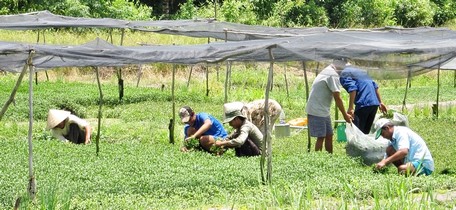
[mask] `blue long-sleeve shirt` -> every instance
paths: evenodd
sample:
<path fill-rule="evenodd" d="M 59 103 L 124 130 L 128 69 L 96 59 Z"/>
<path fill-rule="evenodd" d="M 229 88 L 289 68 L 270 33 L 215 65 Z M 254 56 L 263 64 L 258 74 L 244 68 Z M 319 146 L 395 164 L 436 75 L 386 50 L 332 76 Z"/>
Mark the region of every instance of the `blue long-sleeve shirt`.
<path fill-rule="evenodd" d="M 348 66 L 341 72 L 340 77 L 340 82 L 344 89 L 348 92 L 357 91 L 354 103 L 355 105 L 355 111 L 361 108 L 369 106 L 379 106 L 380 104 L 377 96 L 376 89 L 378 89 L 378 85 L 372 80 L 366 72 L 361 70 L 354 67 Z"/>

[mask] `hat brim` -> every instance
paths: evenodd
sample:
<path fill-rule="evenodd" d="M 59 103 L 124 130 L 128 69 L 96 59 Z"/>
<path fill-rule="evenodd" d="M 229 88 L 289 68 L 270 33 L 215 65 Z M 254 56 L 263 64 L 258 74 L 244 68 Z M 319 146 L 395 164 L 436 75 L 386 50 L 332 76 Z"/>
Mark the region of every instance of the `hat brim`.
<path fill-rule="evenodd" d="M 378 139 L 381 135 L 382 129 L 381 128 L 376 131 L 375 139 Z"/>
<path fill-rule="evenodd" d="M 181 118 L 181 122 L 184 123 L 185 123 L 189 122 L 190 118 L 190 116 L 186 116 L 186 117 Z"/>
<path fill-rule="evenodd" d="M 224 125 L 226 123 L 232 122 L 231 121 L 236 117 L 238 116 L 234 116 L 229 118 L 228 118 L 223 121 Z"/>
<path fill-rule="evenodd" d="M 62 122 L 67 118 L 70 116 L 71 112 L 63 110 L 55 110 L 53 109 L 49 111 L 48 116 L 46 128 L 47 130 L 55 128 L 56 126 Z"/>

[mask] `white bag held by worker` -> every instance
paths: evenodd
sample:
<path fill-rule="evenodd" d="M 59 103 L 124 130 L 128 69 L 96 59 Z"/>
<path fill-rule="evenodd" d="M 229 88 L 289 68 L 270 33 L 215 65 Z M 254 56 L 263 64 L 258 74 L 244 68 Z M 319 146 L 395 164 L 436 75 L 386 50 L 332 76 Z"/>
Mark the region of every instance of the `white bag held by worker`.
<path fill-rule="evenodd" d="M 347 139 L 346 150 L 346 155 L 353 157 L 360 157 L 365 165 L 369 166 L 373 164 L 381 161 L 384 157 L 385 151 L 388 145 L 388 140 L 381 137 L 376 140 L 373 135 L 366 135 L 361 131 L 352 123 L 347 123 L 345 131 Z"/>

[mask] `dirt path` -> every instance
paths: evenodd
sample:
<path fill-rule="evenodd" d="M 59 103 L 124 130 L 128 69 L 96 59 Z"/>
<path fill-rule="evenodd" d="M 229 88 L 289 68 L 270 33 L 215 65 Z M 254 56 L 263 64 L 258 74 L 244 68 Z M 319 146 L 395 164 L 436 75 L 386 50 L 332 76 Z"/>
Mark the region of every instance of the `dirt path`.
<path fill-rule="evenodd" d="M 428 102 L 426 103 L 407 104 L 406 105 L 406 109 L 409 110 L 413 109 L 414 108 L 425 108 L 432 107 L 435 102 Z M 456 100 L 452 101 L 439 102 L 439 108 L 443 108 L 454 107 L 456 106 Z M 386 106 L 390 109 L 398 110 L 402 110 L 402 105 L 388 105 Z"/>

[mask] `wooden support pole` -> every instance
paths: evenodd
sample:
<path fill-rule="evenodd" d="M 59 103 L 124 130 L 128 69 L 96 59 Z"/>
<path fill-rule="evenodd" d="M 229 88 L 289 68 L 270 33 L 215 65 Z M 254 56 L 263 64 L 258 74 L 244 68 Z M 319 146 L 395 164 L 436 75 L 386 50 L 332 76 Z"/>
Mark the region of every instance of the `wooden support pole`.
<path fill-rule="evenodd" d="M 262 154 L 260 162 L 261 173 L 263 182 L 263 184 L 272 182 L 272 149 L 271 132 L 269 129 L 270 125 L 270 121 L 269 116 L 270 116 L 269 109 L 269 95 L 270 89 L 272 85 L 272 78 L 273 72 L 274 58 L 272 52 L 272 48 L 277 46 L 272 46 L 268 48 L 270 60 L 270 64 L 268 76 L 268 81 L 266 87 L 265 94 L 265 98 L 263 114 L 264 118 L 264 128 L 265 132 L 263 137 Z M 266 177 L 264 177 L 264 164 L 267 160 L 267 170 Z"/>
<path fill-rule="evenodd" d="M 209 96 L 209 67 L 206 63 L 206 68 L 205 66 L 206 70 L 206 96 Z"/>
<path fill-rule="evenodd" d="M 304 73 L 305 84 L 306 92 L 306 106 L 308 101 L 309 95 L 309 87 L 307 73 L 306 68 L 306 64 L 303 60 L 302 65 Z M 308 139 L 307 148 L 307 152 L 310 152 L 311 144 L 311 138 L 309 130 L 307 133 L 307 141 Z"/>
<path fill-rule="evenodd" d="M 226 64 L 226 73 L 224 87 L 225 91 L 224 89 L 224 95 L 225 95 L 224 99 L 224 103 L 227 103 L 228 99 L 228 93 L 230 86 L 229 88 L 229 84 L 230 76 L 231 66 L 229 61 L 227 61 Z"/>
<path fill-rule="evenodd" d="M 191 77 L 193 69 L 193 64 L 190 68 L 190 71 L 188 76 L 187 85 L 187 89 L 189 86 L 189 84 L 191 80 Z"/>
<path fill-rule="evenodd" d="M 289 98 L 289 90 L 287 76 L 287 66 L 285 63 L 284 72 L 284 76 L 285 84 L 286 88 L 287 98 Z"/>
<path fill-rule="evenodd" d="M 169 131 L 169 142 L 172 144 L 176 143 L 175 142 L 174 136 L 175 122 L 175 79 L 176 69 L 176 65 L 173 65 L 172 78 L 172 119 L 170 120 Z"/>
<path fill-rule="evenodd" d="M 98 157 L 100 149 L 99 144 L 100 140 L 101 128 L 102 107 L 103 103 L 103 96 L 99 74 L 99 69 L 100 68 L 96 67 L 96 76 L 99 93 L 99 106 L 97 118 L 98 118 L 97 134 L 96 139 L 96 154 Z"/>
<path fill-rule="evenodd" d="M 408 75 L 407 73 L 406 87 L 404 97 L 402 104 L 402 107 L 401 111 L 404 112 L 404 110 L 406 107 L 406 101 L 408 90 L 408 88 L 411 86 L 409 85 L 411 78 L 411 69 L 409 66 Z"/>
<path fill-rule="evenodd" d="M 0 112 L 0 122 L 10 104 L 14 102 L 15 99 L 14 99 L 18 89 L 28 68 L 28 64 L 25 64 L 20 75 L 19 76 L 17 81 L 16 82 L 15 86 L 12 91 L 9 98 L 6 102 L 2 108 L 2 109 Z M 33 54 L 31 53 L 29 53 L 29 57 L 28 57 L 27 61 L 32 59 Z"/>
<path fill-rule="evenodd" d="M 28 148 L 29 156 L 28 160 L 29 164 L 29 177 L 28 192 L 31 199 L 32 200 L 34 200 L 36 196 L 37 190 L 36 181 L 34 176 L 33 165 L 33 143 L 32 139 L 33 127 L 33 82 L 34 68 L 32 60 L 32 55 L 35 53 L 33 49 L 29 55 L 29 57 L 27 61 L 29 72 L 29 119 L 28 140 Z"/>

